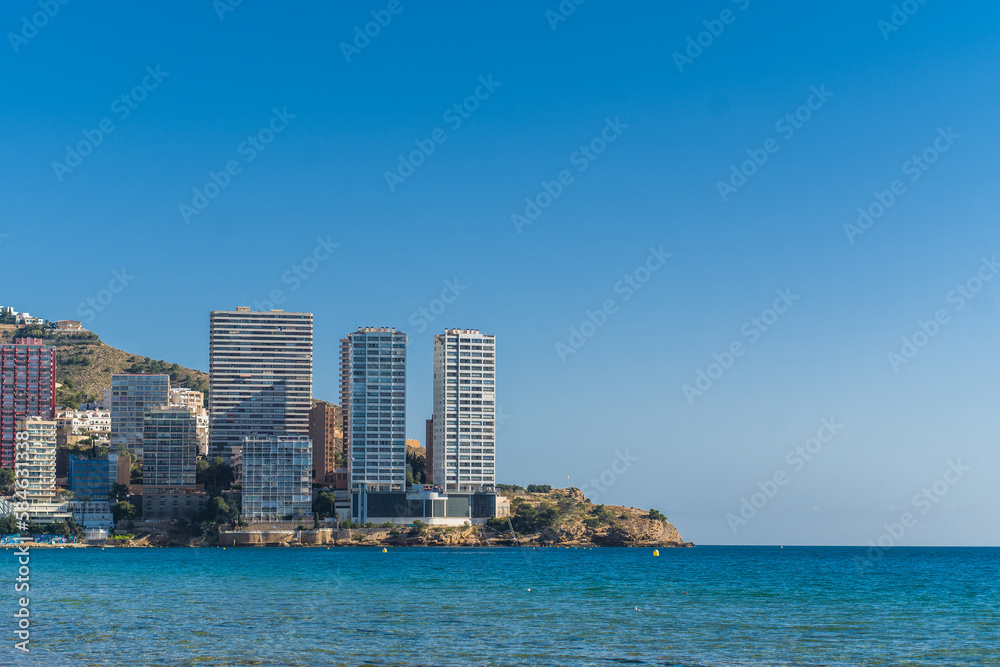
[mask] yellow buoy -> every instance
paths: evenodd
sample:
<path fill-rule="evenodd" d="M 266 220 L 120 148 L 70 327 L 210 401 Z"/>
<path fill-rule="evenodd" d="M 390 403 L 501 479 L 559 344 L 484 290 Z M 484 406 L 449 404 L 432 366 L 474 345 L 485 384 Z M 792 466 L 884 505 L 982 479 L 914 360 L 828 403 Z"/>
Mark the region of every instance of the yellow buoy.
<path fill-rule="evenodd" d="M 653 552 L 653 556 L 655 557 L 659 557 L 659 551 L 656 549 L 654 549 Z"/>
<path fill-rule="evenodd" d="M 383 548 L 382 551 L 382 553 L 387 553 L 387 549 L 385 548 Z"/>

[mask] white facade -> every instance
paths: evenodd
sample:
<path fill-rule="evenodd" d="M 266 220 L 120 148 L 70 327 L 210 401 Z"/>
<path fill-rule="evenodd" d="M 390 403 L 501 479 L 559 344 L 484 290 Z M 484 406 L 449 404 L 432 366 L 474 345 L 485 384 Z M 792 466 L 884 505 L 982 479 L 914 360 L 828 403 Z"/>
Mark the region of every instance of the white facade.
<path fill-rule="evenodd" d="M 450 329 L 434 338 L 434 391 L 432 461 L 428 462 L 435 485 L 439 485 L 446 491 L 468 492 L 493 489 L 495 485 L 495 337 L 472 330 Z"/>
<path fill-rule="evenodd" d="M 91 432 L 111 433 L 111 415 L 109 410 L 64 410 L 57 412 L 57 428 L 68 428 L 72 434 L 85 434 Z"/>
<path fill-rule="evenodd" d="M 24 489 L 29 503 L 33 505 L 46 505 L 54 503 L 56 495 L 56 421 L 31 417 L 18 422 L 15 450 L 15 458 L 16 490 Z"/>
<path fill-rule="evenodd" d="M 242 306 L 234 311 L 213 311 L 210 315 L 210 453 L 230 460 L 248 435 L 278 436 L 291 435 L 307 436 L 312 389 L 313 314 L 277 311 L 255 312 Z"/>
<path fill-rule="evenodd" d="M 341 402 L 344 420 L 344 436 L 348 451 L 351 489 L 356 489 L 363 485 L 374 491 L 405 490 L 406 480 L 405 407 L 407 335 L 392 328 L 361 328 L 341 340 Z"/>

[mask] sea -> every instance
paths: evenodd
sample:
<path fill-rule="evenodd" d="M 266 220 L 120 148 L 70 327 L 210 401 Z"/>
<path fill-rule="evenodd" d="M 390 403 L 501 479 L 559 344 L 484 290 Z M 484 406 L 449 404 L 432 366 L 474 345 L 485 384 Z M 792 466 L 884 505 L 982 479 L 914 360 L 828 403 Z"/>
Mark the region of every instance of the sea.
<path fill-rule="evenodd" d="M 887 666 L 1000 665 L 1000 548 L 711 547 L 688 548 L 608 548 L 270 548 L 35 548 L 29 555 L 30 593 L 13 592 L 19 566 L 14 549 L 0 550 L 0 575 L 6 592 L 0 628 L 0 665 L 89 666 L 331 665 L 702 666 Z M 15 647 L 20 597 L 26 597 L 30 616 L 28 653 Z"/>

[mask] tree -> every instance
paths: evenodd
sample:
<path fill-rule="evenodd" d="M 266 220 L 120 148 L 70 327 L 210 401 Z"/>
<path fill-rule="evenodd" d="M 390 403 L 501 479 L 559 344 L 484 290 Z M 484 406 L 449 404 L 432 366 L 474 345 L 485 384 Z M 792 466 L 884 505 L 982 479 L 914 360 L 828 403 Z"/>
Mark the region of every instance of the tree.
<path fill-rule="evenodd" d="M 132 484 L 141 485 L 143 482 L 143 468 L 141 464 L 133 464 L 130 475 L 130 483 Z"/>
<path fill-rule="evenodd" d="M 649 519 L 659 521 L 666 522 L 668 521 L 667 517 L 656 509 L 649 509 Z"/>
<path fill-rule="evenodd" d="M 16 534 L 20 532 L 18 528 L 16 519 L 12 514 L 4 517 L 0 518 L 0 535 Z"/>
<path fill-rule="evenodd" d="M 115 502 L 127 501 L 129 494 L 129 488 L 126 484 L 114 483 L 111 486 L 110 495 L 111 499 Z"/>
<path fill-rule="evenodd" d="M 130 520 L 138 517 L 138 510 L 131 502 L 125 501 L 119 501 L 112 508 L 112 512 L 113 518 L 116 524 L 120 521 L 124 519 Z"/>
<path fill-rule="evenodd" d="M 413 521 L 413 526 L 409 532 L 409 535 L 412 537 L 423 535 L 426 531 L 426 523 L 418 519 Z"/>
<path fill-rule="evenodd" d="M 551 485 L 546 485 L 528 484 L 526 491 L 533 493 L 549 493 L 552 489 Z"/>
<path fill-rule="evenodd" d="M 51 534 L 68 536 L 70 533 L 69 528 L 65 522 L 56 520 L 52 522 L 49 526 L 47 532 Z"/>
<path fill-rule="evenodd" d="M 196 465 L 196 483 L 203 484 L 210 495 L 221 495 L 221 491 L 231 489 L 232 485 L 235 480 L 235 474 L 231 466 L 220 457 L 215 457 L 211 461 L 199 460 Z"/>
<path fill-rule="evenodd" d="M 211 499 L 208 504 L 208 509 L 211 519 L 218 523 L 233 523 L 238 515 L 238 508 L 231 505 L 221 496 L 216 496 Z"/>
<path fill-rule="evenodd" d="M 418 455 L 417 452 L 422 450 L 415 450 L 407 449 L 406 456 L 406 462 L 410 467 L 412 471 L 412 475 L 408 474 L 407 483 L 411 485 L 415 483 L 423 483 L 425 479 L 426 459 L 426 455 Z"/>
<path fill-rule="evenodd" d="M 335 512 L 336 494 L 330 491 L 324 491 L 319 493 L 314 505 L 313 509 L 317 519 L 325 517 L 333 516 Z"/>
<path fill-rule="evenodd" d="M 13 492 L 16 475 L 14 469 L 0 469 L 0 492 L 7 494 Z"/>

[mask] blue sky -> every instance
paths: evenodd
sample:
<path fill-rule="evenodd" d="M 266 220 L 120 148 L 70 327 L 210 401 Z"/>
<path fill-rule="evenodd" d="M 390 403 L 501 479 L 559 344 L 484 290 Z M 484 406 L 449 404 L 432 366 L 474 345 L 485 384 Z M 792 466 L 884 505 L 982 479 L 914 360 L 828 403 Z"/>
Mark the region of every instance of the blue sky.
<path fill-rule="evenodd" d="M 93 7 L 71 1 L 27 29 L 40 4 L 18 0 L 0 9 L 3 149 L 0 257 L 1 302 L 51 319 L 84 318 L 110 345 L 206 370 L 209 310 L 261 303 L 277 290 L 282 308 L 316 313 L 315 395 L 337 400 L 337 339 L 361 325 L 394 326 L 409 333 L 408 433 L 422 440 L 431 405 L 432 334 L 447 327 L 479 328 L 498 337 L 499 475 L 503 482 L 585 486 L 596 501 L 662 509 L 686 538 L 700 543 L 996 545 L 997 464 L 1000 281 L 978 283 L 1000 251 L 995 164 L 1000 8 L 991 2 L 908 4 L 895 16 L 892 2 L 797 3 L 729 2 L 585 2 L 558 21 L 559 2 L 368 2 L 224 5 L 207 1 Z M 862 234 L 844 227 L 891 197 L 894 180 L 898 195 Z M 515 222 L 526 212 L 526 198 L 546 205 L 529 225 Z M 108 301 L 112 272 L 125 270 L 129 284 Z M 357 30 L 380 17 L 385 24 L 350 49 Z M 412 174 L 398 164 L 419 149 Z M 951 292 L 971 279 L 972 299 Z M 448 280 L 457 296 L 440 310 Z M 439 314 L 424 328 L 420 308 Z M 723 352 L 742 344 L 731 365 Z M 733 166 L 752 175 L 731 181 Z M 729 367 L 710 367 L 717 353 Z"/>

